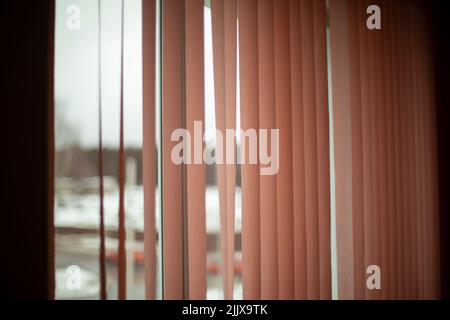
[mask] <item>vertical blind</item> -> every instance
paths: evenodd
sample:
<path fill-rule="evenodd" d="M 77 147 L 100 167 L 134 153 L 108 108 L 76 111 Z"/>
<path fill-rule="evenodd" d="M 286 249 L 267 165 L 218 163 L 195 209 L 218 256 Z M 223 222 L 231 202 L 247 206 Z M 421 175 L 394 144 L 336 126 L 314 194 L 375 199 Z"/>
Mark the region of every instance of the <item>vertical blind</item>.
<path fill-rule="evenodd" d="M 169 0 L 162 3 L 163 34 L 162 39 L 163 61 L 162 84 L 163 170 L 163 248 L 164 274 L 172 276 L 164 277 L 164 297 L 170 299 L 190 298 L 203 300 L 206 296 L 206 241 L 205 198 L 205 164 L 174 165 L 171 158 L 171 149 L 178 143 L 171 141 L 171 133 L 178 128 L 186 128 L 193 133 L 194 121 L 204 121 L 203 8 L 204 4 L 202 0 L 189 1 Z"/>
<path fill-rule="evenodd" d="M 330 167 L 334 168 L 338 299 L 439 298 L 439 262 L 435 109 L 430 23 L 425 4 L 421 2 L 345 0 L 211 0 L 216 125 L 218 130 L 236 129 L 237 76 L 239 80 L 241 129 L 279 129 L 279 169 L 276 175 L 260 175 L 261 163 L 252 164 L 245 161 L 241 164 L 242 196 L 242 279 L 244 299 L 331 299 L 331 216 Z M 172 131 L 181 127 L 194 133 L 194 121 L 204 121 L 204 0 L 163 0 L 161 9 L 162 91 L 161 142 L 162 242 L 163 294 L 164 299 L 206 299 L 206 259 L 205 163 L 176 165 L 171 161 L 171 150 L 178 143 L 171 140 Z M 144 234 L 146 298 L 155 298 L 157 265 L 155 213 L 156 161 L 155 125 L 156 117 L 156 0 L 144 0 L 142 4 L 143 18 L 143 128 Z M 235 213 L 236 163 L 226 163 L 217 165 L 220 217 L 220 233 L 224 298 L 233 299 L 235 251 Z M 123 123 L 123 103 L 121 103 L 121 131 L 119 237 L 119 298 L 126 298 L 125 265 Z M 382 30 L 369 30 L 366 25 L 368 6 L 376 4 L 382 9 Z M 371 290 L 366 286 L 367 268 L 375 264 L 381 268 L 381 290 Z M 334 163 L 330 162 L 330 123 L 333 123 Z M 248 143 L 240 155 L 249 158 Z M 194 153 L 204 147 L 193 144 Z M 268 151 L 275 152 L 276 146 L 269 144 Z M 330 41 L 327 49 L 327 26 L 330 33 Z M 334 118 L 328 115 L 331 104 Z"/>
<path fill-rule="evenodd" d="M 330 1 L 331 52 L 335 151 L 337 244 L 339 297 L 347 299 L 430 299 L 439 297 L 439 232 L 437 198 L 437 175 L 436 128 L 430 20 L 425 13 L 428 5 L 418 1 Z M 370 30 L 366 28 L 366 7 L 377 4 L 382 11 L 382 26 L 380 30 Z M 366 267 L 377 264 L 381 269 L 381 290 L 368 290 L 366 284 Z"/>
<path fill-rule="evenodd" d="M 242 164 L 242 229 L 243 297 L 248 299 L 271 298 L 291 299 L 298 298 L 331 298 L 330 229 L 328 114 L 326 63 L 326 18 L 325 1 L 238 1 L 239 35 L 241 125 L 244 130 L 251 128 L 278 128 L 280 136 L 279 149 L 279 170 L 276 176 L 260 176 L 258 165 Z"/>

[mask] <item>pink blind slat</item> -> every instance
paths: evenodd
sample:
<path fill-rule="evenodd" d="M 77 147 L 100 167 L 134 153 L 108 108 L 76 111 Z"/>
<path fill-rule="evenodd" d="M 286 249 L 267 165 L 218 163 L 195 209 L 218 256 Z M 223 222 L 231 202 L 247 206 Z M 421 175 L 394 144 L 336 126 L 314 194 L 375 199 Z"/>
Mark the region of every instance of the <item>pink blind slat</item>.
<path fill-rule="evenodd" d="M 145 295 L 147 299 L 155 299 L 156 295 L 156 236 L 155 199 L 156 177 L 156 144 L 155 123 L 156 98 L 155 94 L 156 66 L 156 61 L 155 57 L 156 51 L 156 0 L 143 0 L 142 5 L 142 24 L 143 62 L 143 142 L 142 161 L 144 197 L 144 255 L 145 277 Z"/>

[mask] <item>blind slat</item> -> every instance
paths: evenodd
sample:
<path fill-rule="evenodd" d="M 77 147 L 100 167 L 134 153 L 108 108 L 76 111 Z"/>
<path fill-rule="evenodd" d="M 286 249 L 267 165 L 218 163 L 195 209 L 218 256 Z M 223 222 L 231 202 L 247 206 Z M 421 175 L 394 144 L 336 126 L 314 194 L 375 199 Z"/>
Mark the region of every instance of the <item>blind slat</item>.
<path fill-rule="evenodd" d="M 202 163 L 199 164 L 193 163 L 187 165 L 187 216 L 188 232 L 187 243 L 188 251 L 189 299 L 206 299 L 206 227 L 205 204 L 205 165 Z M 185 69 L 186 127 L 194 139 L 195 133 L 194 122 L 197 121 L 204 123 L 204 79 L 203 20 L 203 0 L 191 0 L 185 7 L 185 51 L 184 55 L 186 71 Z M 202 154 L 203 144 L 197 145 L 197 142 L 193 141 L 191 143 L 192 156 L 195 160 L 196 154 Z M 202 128 L 202 137 L 204 132 Z"/>
<path fill-rule="evenodd" d="M 326 21 L 327 17 L 325 1 L 313 1 L 313 18 L 314 56 L 316 104 L 317 140 L 318 198 L 319 247 L 320 279 L 320 299 L 331 299 L 331 272 L 330 207 L 330 182 L 329 149 L 329 127 L 328 104 L 327 54 L 326 41 L 327 43 L 326 28 Z"/>
<path fill-rule="evenodd" d="M 303 90 L 304 139 L 305 155 L 305 199 L 306 221 L 307 267 L 307 291 L 308 299 L 320 299 L 320 294 L 319 229 L 318 204 L 318 172 L 317 149 L 317 121 L 316 117 L 315 74 L 314 37 L 313 18 L 313 1 L 309 0 L 303 0 L 301 3 L 301 24 L 303 79 L 302 78 Z"/>
<path fill-rule="evenodd" d="M 260 251 L 260 209 L 259 166 L 244 161 L 241 166 L 242 192 L 242 272 L 243 294 L 243 299 L 259 299 L 261 294 Z M 239 55 L 240 99 L 241 125 L 242 130 L 253 129 L 259 128 L 258 69 L 258 13 L 256 0 L 238 1 L 239 33 Z M 248 142 L 246 148 L 242 147 L 241 152 L 242 156 L 248 158 Z M 243 146 L 244 139 L 248 139 L 242 135 L 241 140 L 241 146 Z"/>
<path fill-rule="evenodd" d="M 302 45 L 300 13 L 300 1 L 296 0 L 289 0 L 290 44 L 291 83 L 292 139 L 292 163 L 293 195 L 293 215 L 294 237 L 294 261 L 295 283 L 295 299 L 307 299 L 307 282 L 306 249 L 305 192 L 305 164 L 304 141 L 303 105 L 302 62 Z"/>
<path fill-rule="evenodd" d="M 142 172 L 144 199 L 144 245 L 145 295 L 147 299 L 155 299 L 156 295 L 156 227 L 155 210 L 156 166 L 156 144 L 155 123 L 156 98 L 155 94 L 156 64 L 155 56 L 156 32 L 156 0 L 144 0 L 142 3 L 142 24 L 143 62 L 143 129 Z"/>
<path fill-rule="evenodd" d="M 163 204 L 163 264 L 164 286 L 163 291 L 165 299 L 183 299 L 185 295 L 184 277 L 183 240 L 184 235 L 183 226 L 183 193 L 185 189 L 183 179 L 183 165 L 177 165 L 172 162 L 171 155 L 172 148 L 178 143 L 171 141 L 171 134 L 175 129 L 184 128 L 183 118 L 184 112 L 184 92 L 183 88 L 185 75 L 183 71 L 184 51 L 184 34 L 183 30 L 184 14 L 184 0 L 164 0 L 162 4 L 162 53 L 163 57 L 162 74 L 162 161 L 163 171 L 162 182 Z"/>
<path fill-rule="evenodd" d="M 278 242 L 279 293 L 279 299 L 292 299 L 295 297 L 294 264 L 293 209 L 292 176 L 292 137 L 290 77 L 289 14 L 289 2 L 286 0 L 278 0 L 273 2 L 274 17 L 273 21 L 274 29 L 274 65 L 276 126 L 279 130 L 279 168 L 276 178 L 276 183 Z"/>

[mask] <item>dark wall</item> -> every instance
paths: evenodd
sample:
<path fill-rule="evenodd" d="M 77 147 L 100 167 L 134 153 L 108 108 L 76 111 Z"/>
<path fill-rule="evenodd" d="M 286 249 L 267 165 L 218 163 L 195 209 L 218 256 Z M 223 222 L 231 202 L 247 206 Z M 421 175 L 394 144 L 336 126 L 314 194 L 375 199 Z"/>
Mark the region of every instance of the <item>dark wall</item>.
<path fill-rule="evenodd" d="M 438 142 L 439 172 L 439 187 L 440 193 L 439 197 L 440 213 L 441 259 L 441 290 L 442 298 L 446 299 L 450 299 L 450 191 L 450 161 L 449 140 L 450 136 L 449 132 L 450 124 L 450 51 L 450 34 L 449 21 L 448 17 L 450 13 L 450 1 L 435 1 L 432 2 L 433 12 L 433 18 L 432 20 L 434 32 L 435 72 L 437 108 Z"/>
<path fill-rule="evenodd" d="M 49 241 L 47 163 L 47 139 L 49 95 L 52 87 L 48 77 L 52 67 L 48 62 L 52 48 L 49 31 L 54 19 L 52 0 L 31 1 L 3 0 L 0 3 L 0 19 L 1 103 L 0 128 L 1 166 L 0 239 L 0 297 L 34 299 L 45 299 L 50 297 L 52 282 L 49 273 L 52 269 Z"/>

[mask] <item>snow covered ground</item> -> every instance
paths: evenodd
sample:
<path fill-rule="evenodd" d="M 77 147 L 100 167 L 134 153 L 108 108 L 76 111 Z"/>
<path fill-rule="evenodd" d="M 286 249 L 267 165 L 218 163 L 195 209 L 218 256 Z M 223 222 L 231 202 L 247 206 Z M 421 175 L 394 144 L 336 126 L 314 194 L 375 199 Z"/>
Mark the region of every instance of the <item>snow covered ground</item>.
<path fill-rule="evenodd" d="M 65 178 L 57 184 L 55 207 L 56 247 L 56 297 L 60 299 L 97 299 L 99 290 L 98 251 L 99 241 L 97 232 L 99 224 L 99 195 L 96 189 L 96 179 L 75 182 Z M 126 187 L 125 196 L 127 233 L 143 233 L 143 187 L 134 185 Z M 128 268 L 128 297 L 134 299 L 144 299 L 144 270 L 142 262 L 131 258 L 133 252 L 142 253 L 142 241 L 130 239 L 127 246 L 130 256 Z M 217 187 L 208 186 L 205 193 L 206 215 L 207 234 L 218 236 L 220 231 L 219 200 Z M 113 231 L 117 230 L 118 212 L 118 205 L 119 201 L 117 187 L 107 179 L 109 186 L 106 190 L 104 199 L 105 219 L 106 231 Z M 106 246 L 109 259 L 107 265 L 108 297 L 115 300 L 117 293 L 117 266 L 114 257 L 117 246 L 117 240 L 109 235 L 106 240 Z M 209 273 L 207 278 L 208 286 L 207 299 L 223 299 L 222 278 L 220 274 Z M 73 265 L 80 267 L 82 280 L 79 290 L 68 289 L 67 283 L 70 274 L 68 267 Z M 240 194 L 240 188 L 236 188 L 236 217 L 235 221 L 236 233 L 240 233 L 241 225 Z M 208 251 L 208 262 L 215 262 L 220 263 L 220 244 L 218 243 Z M 239 299 L 243 296 L 240 278 L 236 276 L 235 287 L 235 298 Z M 157 189 L 155 193 L 156 208 L 159 208 L 159 195 Z M 160 219 L 160 211 L 156 209 L 156 220 L 158 226 Z M 162 279 L 158 279 L 159 287 Z"/>

